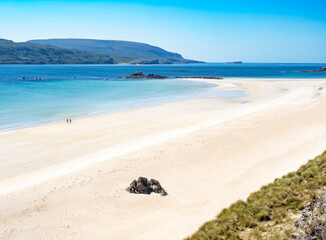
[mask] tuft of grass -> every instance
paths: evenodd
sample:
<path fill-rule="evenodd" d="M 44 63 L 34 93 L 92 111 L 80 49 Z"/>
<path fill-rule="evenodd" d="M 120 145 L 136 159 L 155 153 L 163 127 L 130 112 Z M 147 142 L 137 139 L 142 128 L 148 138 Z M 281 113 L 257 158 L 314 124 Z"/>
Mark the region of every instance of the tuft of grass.
<path fill-rule="evenodd" d="M 291 234 L 295 231 L 293 223 L 300 212 L 308 202 L 314 199 L 322 192 L 326 190 L 326 150 L 324 153 L 299 168 L 296 172 L 292 172 L 280 178 L 276 178 L 274 182 L 264 186 L 258 191 L 251 194 L 246 201 L 240 200 L 220 212 L 214 220 L 207 222 L 195 233 L 186 240 L 200 240 L 204 239 L 211 240 L 237 240 L 254 239 L 258 240 L 263 239 L 271 240 L 282 239 L 289 239 Z"/>

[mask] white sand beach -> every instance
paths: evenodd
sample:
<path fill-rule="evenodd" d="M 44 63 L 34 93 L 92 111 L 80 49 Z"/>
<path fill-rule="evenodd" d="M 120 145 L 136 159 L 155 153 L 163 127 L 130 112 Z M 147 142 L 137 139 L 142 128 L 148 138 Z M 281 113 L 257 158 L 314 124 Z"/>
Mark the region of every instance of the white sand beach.
<path fill-rule="evenodd" d="M 54 124 L 0 133 L 0 239 L 134 239 L 182 239 L 192 234 L 204 222 L 213 218 L 222 209 L 239 199 L 243 199 L 263 185 L 297 168 L 326 149 L 326 79 L 262 79 L 231 78 L 222 80 L 209 80 L 187 79 L 194 81 L 205 81 L 218 84 L 216 90 L 242 90 L 247 96 L 228 100 L 214 96 L 165 104 L 157 106 L 75 120 L 70 124 Z M 157 194 L 143 195 L 130 194 L 124 190 L 131 182 L 140 176 L 157 179 L 169 194 L 165 198 Z"/>

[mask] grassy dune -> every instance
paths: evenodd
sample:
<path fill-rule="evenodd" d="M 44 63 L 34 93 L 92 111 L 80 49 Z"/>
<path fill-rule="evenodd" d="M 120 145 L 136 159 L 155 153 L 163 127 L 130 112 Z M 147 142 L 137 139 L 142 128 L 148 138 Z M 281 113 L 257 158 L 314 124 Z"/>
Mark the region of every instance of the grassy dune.
<path fill-rule="evenodd" d="M 205 223 L 197 232 L 187 239 L 189 240 L 206 239 L 228 239 L 232 240 L 237 239 L 267 239 L 271 240 L 284 239 L 290 239 L 290 234 L 295 231 L 293 224 L 299 217 L 300 212 L 306 204 L 326 190 L 326 150 L 324 153 L 299 168 L 296 172 L 292 172 L 281 178 L 276 179 L 274 182 L 264 186 L 258 191 L 250 195 L 245 202 L 240 200 L 225 209 L 213 220 Z"/>

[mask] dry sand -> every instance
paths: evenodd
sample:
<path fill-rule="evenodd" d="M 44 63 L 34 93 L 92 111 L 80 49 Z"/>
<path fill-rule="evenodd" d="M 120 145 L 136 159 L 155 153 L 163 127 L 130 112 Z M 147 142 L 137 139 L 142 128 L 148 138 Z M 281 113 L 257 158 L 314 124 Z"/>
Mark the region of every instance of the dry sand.
<path fill-rule="evenodd" d="M 197 99 L 77 120 L 70 124 L 63 123 L 0 133 L 0 239 L 169 239 L 181 239 L 192 233 L 204 222 L 211 219 L 224 207 L 239 199 L 244 199 L 253 191 L 276 178 L 296 169 L 303 163 L 321 153 L 326 147 L 326 79 L 226 79 L 222 80 L 204 80 L 219 84 L 216 89 L 227 90 L 243 90 L 248 96 L 236 99 L 226 100 L 215 97 Z M 128 194 L 125 189 L 131 181 L 140 176 L 158 179 L 169 194 L 166 198 L 155 194 L 147 195 Z"/>

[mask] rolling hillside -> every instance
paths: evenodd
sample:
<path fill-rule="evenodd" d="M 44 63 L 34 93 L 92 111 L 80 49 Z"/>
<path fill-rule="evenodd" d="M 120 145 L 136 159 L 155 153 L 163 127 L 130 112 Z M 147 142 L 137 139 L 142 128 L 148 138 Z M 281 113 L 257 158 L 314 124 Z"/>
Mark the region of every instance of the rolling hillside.
<path fill-rule="evenodd" d="M 76 50 L 66 49 L 53 46 L 36 44 L 32 43 L 16 43 L 10 40 L 0 39 L 0 64 L 111 64 L 130 61 L 134 59 L 128 58 L 114 57 Z"/>
<path fill-rule="evenodd" d="M 163 63 L 193 63 L 199 61 L 188 60 L 183 58 L 180 54 L 169 52 L 161 48 L 142 43 L 126 41 L 105 40 L 83 39 L 46 39 L 42 40 L 31 40 L 27 43 L 45 44 L 60 47 L 62 48 L 79 50 L 93 53 L 114 56 L 127 57 L 135 59 L 132 63 L 152 63 L 156 64 Z"/>

